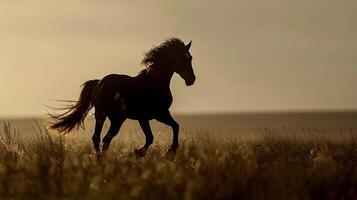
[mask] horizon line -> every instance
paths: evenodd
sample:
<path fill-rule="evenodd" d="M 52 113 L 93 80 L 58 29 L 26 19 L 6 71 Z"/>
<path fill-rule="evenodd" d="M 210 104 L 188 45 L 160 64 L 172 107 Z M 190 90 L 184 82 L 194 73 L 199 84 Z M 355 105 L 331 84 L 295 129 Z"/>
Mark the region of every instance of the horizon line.
<path fill-rule="evenodd" d="M 184 116 L 206 115 L 229 115 L 250 114 L 293 114 L 314 113 L 322 113 L 320 114 L 327 113 L 357 113 L 357 108 L 355 109 L 276 109 L 272 110 L 268 109 L 262 110 L 245 110 L 223 111 L 225 110 L 219 111 L 206 111 L 184 112 L 172 112 L 173 115 Z M 34 114 L 32 115 L 27 114 L 23 115 L 0 115 L 0 120 L 9 120 L 24 119 L 28 119 L 49 118 L 48 114 Z"/>

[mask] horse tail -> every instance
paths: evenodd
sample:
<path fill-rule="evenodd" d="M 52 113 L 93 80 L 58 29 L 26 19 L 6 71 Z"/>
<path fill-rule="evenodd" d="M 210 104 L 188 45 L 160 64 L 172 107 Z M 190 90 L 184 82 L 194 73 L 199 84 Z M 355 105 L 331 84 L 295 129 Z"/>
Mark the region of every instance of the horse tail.
<path fill-rule="evenodd" d="M 55 121 L 50 127 L 50 129 L 56 130 L 60 132 L 61 133 L 67 133 L 73 130 L 73 129 L 77 129 L 80 127 L 84 128 L 84 120 L 87 115 L 89 111 L 93 106 L 91 101 L 94 88 L 98 84 L 99 80 L 89 80 L 82 85 L 83 89 L 82 90 L 78 101 L 73 105 L 68 106 L 68 107 L 56 109 L 59 110 L 67 110 L 63 113 L 58 115 L 54 115 L 50 114 L 50 115 Z"/>

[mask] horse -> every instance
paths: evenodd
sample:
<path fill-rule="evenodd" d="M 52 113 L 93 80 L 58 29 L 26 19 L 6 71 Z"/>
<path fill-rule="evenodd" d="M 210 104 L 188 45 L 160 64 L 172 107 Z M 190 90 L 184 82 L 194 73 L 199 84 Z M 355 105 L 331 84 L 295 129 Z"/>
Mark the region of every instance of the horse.
<path fill-rule="evenodd" d="M 55 130 L 61 133 L 68 133 L 80 127 L 84 127 L 84 120 L 91 108 L 94 107 L 95 127 L 92 141 L 96 152 L 100 153 L 101 130 L 107 117 L 110 121 L 110 127 L 102 142 L 102 153 L 107 151 L 113 138 L 117 135 L 122 125 L 126 119 L 130 119 L 137 120 L 145 135 L 145 142 L 144 146 L 134 151 L 137 156 L 143 157 L 152 143 L 154 139 L 149 121 L 156 120 L 171 127 L 173 134 L 172 143 L 167 153 L 170 154 L 175 154 L 179 146 L 179 125 L 172 116 L 169 110 L 173 101 L 173 97 L 170 88 L 171 77 L 176 73 L 184 80 L 186 85 L 190 86 L 194 84 L 196 78 L 192 64 L 192 57 L 189 51 L 192 43 L 192 40 L 186 45 L 180 38 L 169 38 L 159 45 L 146 52 L 141 63 L 146 67 L 135 76 L 119 74 L 110 74 L 101 79 L 90 80 L 84 83 L 79 98 L 75 103 L 64 108 L 65 112 L 60 114 L 50 114 L 53 119 L 50 129 Z"/>

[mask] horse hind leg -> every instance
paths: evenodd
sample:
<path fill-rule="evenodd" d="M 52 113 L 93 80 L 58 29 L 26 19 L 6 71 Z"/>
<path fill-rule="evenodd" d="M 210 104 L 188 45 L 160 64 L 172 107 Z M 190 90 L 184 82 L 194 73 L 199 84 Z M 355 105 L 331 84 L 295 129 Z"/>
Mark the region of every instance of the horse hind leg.
<path fill-rule="evenodd" d="M 123 123 L 126 119 L 126 108 L 124 98 L 122 98 L 120 93 L 116 92 L 113 97 L 113 102 L 115 106 L 116 107 L 112 108 L 112 112 L 108 115 L 108 117 L 110 121 L 110 127 L 106 135 L 102 140 L 103 144 L 103 152 L 107 151 L 112 140 L 118 133 Z"/>
<path fill-rule="evenodd" d="M 96 112 L 95 115 L 95 130 L 93 135 L 92 138 L 93 143 L 96 153 L 100 153 L 100 137 L 103 126 L 106 116 L 103 114 L 98 113 L 100 112 Z"/>
<path fill-rule="evenodd" d="M 120 128 L 125 120 L 125 118 L 119 117 L 109 117 L 111 124 L 109 129 L 106 135 L 103 139 L 102 141 L 103 143 L 103 152 L 107 151 L 112 140 L 118 133 L 120 129 Z"/>

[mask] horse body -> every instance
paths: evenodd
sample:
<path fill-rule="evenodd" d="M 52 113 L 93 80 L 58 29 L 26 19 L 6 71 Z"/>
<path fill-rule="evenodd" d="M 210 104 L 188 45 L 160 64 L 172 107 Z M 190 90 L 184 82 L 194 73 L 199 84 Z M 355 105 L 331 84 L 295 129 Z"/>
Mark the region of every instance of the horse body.
<path fill-rule="evenodd" d="M 165 84 L 157 82 L 152 76 L 150 71 L 148 74 L 139 74 L 138 76 L 132 77 L 125 75 L 112 74 L 105 77 L 98 83 L 93 92 L 92 103 L 96 111 L 100 112 L 104 112 L 107 114 L 114 114 L 116 113 L 124 116 L 127 118 L 135 120 L 151 120 L 161 113 L 167 111 L 171 106 L 173 99 L 169 86 L 169 81 Z"/>
<path fill-rule="evenodd" d="M 169 109 L 173 101 L 173 99 L 170 89 L 170 82 L 174 73 L 178 73 L 185 81 L 188 86 L 192 85 L 195 81 L 195 77 L 191 63 L 192 58 L 189 52 L 191 42 L 187 45 L 177 38 L 172 38 L 159 46 L 154 48 L 147 53 L 143 61 L 148 67 L 143 70 L 136 76 L 132 77 L 127 75 L 117 74 L 111 74 L 100 80 L 92 80 L 85 83 L 78 101 L 74 105 L 69 107 L 67 112 L 59 115 L 52 115 L 56 122 L 50 127 L 61 132 L 68 132 L 82 124 L 87 114 L 93 106 L 95 109 L 95 130 L 92 138 L 95 150 L 100 153 L 100 136 L 103 125 L 107 117 L 110 120 L 111 124 L 108 132 L 103 139 L 103 151 L 107 150 L 113 137 L 117 135 L 121 126 L 126 119 L 131 119 L 138 120 L 146 138 L 145 146 L 135 151 L 138 156 L 144 156 L 148 148 L 153 143 L 153 135 L 150 126 L 149 121 L 154 119 L 171 127 L 173 132 L 173 142 L 168 152 L 175 153 L 179 145 L 178 141 L 179 125 L 173 118 L 170 113 Z"/>

